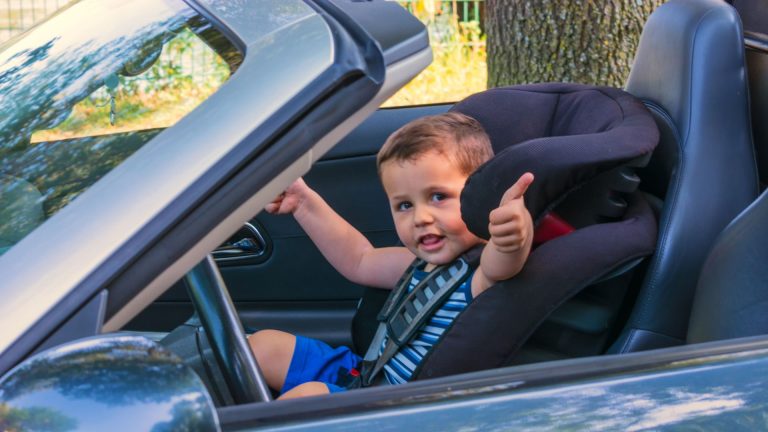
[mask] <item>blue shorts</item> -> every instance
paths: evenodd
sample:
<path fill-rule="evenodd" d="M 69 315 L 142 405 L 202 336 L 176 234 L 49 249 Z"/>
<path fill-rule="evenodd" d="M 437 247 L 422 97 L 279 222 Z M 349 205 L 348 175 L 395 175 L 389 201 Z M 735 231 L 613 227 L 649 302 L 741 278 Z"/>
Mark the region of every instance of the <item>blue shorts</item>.
<path fill-rule="evenodd" d="M 347 390 L 343 387 L 338 385 L 340 374 L 344 375 L 358 366 L 362 358 L 346 347 L 333 348 L 323 342 L 313 339 L 300 336 L 296 336 L 296 345 L 281 393 L 285 393 L 296 386 L 307 382 L 316 381 L 325 383 L 331 393 Z"/>

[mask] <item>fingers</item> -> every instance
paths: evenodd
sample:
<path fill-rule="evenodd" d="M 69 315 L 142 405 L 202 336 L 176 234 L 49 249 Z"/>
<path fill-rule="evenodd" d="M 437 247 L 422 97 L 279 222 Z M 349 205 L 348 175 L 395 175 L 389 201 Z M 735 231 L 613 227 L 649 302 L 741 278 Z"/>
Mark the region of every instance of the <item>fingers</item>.
<path fill-rule="evenodd" d="M 512 253 L 523 249 L 529 241 L 532 234 L 532 221 L 529 213 L 522 198 L 534 179 L 533 173 L 526 172 L 505 193 L 498 208 L 494 209 L 489 215 L 489 232 L 491 236 L 490 240 L 498 251 L 505 253 Z"/>
<path fill-rule="evenodd" d="M 489 232 L 491 235 L 491 241 L 498 251 L 507 253 L 517 251 L 524 247 L 526 241 L 530 234 L 530 228 L 523 218 L 517 218 L 509 222 L 501 224 L 489 224 Z"/>
<path fill-rule="evenodd" d="M 277 212 L 279 208 L 279 204 L 277 204 L 273 202 L 274 203 L 267 204 L 265 207 L 265 211 L 266 211 L 271 214 L 273 214 Z"/>
<path fill-rule="evenodd" d="M 513 201 L 508 202 L 493 210 L 489 215 L 489 223 L 492 225 L 500 225 L 521 220 L 524 214 L 523 212 L 527 212 L 524 204 L 521 200 Z"/>
<path fill-rule="evenodd" d="M 505 192 L 501 200 L 501 205 L 502 205 L 510 201 L 510 200 L 522 198 L 525 193 L 532 182 L 533 182 L 534 178 L 533 174 L 529 172 L 526 172 Z"/>
<path fill-rule="evenodd" d="M 265 206 L 265 211 L 272 214 L 284 214 L 293 213 L 297 208 L 300 202 L 310 189 L 303 180 L 302 178 L 299 178 L 283 192 L 279 195 L 270 203 Z"/>
<path fill-rule="evenodd" d="M 281 206 L 286 195 L 284 191 L 276 197 L 273 201 L 265 206 L 265 211 L 271 214 L 278 214 Z"/>

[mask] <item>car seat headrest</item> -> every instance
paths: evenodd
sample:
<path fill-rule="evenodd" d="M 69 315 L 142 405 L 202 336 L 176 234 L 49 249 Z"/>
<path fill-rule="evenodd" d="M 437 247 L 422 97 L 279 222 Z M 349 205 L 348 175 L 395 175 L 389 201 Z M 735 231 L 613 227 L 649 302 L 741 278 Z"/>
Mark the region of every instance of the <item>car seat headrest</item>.
<path fill-rule="evenodd" d="M 647 159 L 658 142 L 659 132 L 651 115 L 640 101 L 620 89 L 574 84 L 548 83 L 491 89 L 471 96 L 456 104 L 452 109 L 477 119 L 484 127 L 489 136 L 496 155 L 478 169 L 469 177 L 461 196 L 462 215 L 469 229 L 478 236 L 488 238 L 488 213 L 497 207 L 504 192 L 525 172 L 532 172 L 535 178 L 525 195 L 526 206 L 536 222 L 571 192 L 611 170 L 641 158 Z"/>

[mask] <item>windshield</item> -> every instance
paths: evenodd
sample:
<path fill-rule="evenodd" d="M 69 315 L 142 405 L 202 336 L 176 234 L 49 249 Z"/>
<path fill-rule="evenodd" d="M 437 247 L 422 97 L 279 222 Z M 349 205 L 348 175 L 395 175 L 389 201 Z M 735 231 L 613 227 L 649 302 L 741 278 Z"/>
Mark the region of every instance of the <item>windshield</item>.
<path fill-rule="evenodd" d="M 0 48 L 0 254 L 7 250 L 160 132 L 175 123 L 218 89 L 238 65 L 242 56 L 203 19 L 180 0 L 140 0 L 129 2 L 118 0 L 83 0 Z"/>

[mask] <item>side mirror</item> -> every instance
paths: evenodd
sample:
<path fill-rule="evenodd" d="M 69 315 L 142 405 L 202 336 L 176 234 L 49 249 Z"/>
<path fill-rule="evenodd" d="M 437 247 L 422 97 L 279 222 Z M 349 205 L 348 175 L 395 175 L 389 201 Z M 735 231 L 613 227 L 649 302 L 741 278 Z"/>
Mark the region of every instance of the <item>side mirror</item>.
<path fill-rule="evenodd" d="M 104 430 L 106 418 L 111 430 L 186 430 L 219 431 L 217 416 L 212 399 L 200 378 L 173 353 L 153 341 L 141 336 L 127 335 L 100 335 L 95 337 L 78 340 L 46 350 L 24 361 L 0 379 L 0 423 L 11 430 Z"/>
<path fill-rule="evenodd" d="M 140 75 L 148 70 L 159 58 L 162 52 L 164 38 L 156 38 L 145 44 L 130 60 L 125 63 L 120 71 L 120 75 L 131 77 Z"/>

